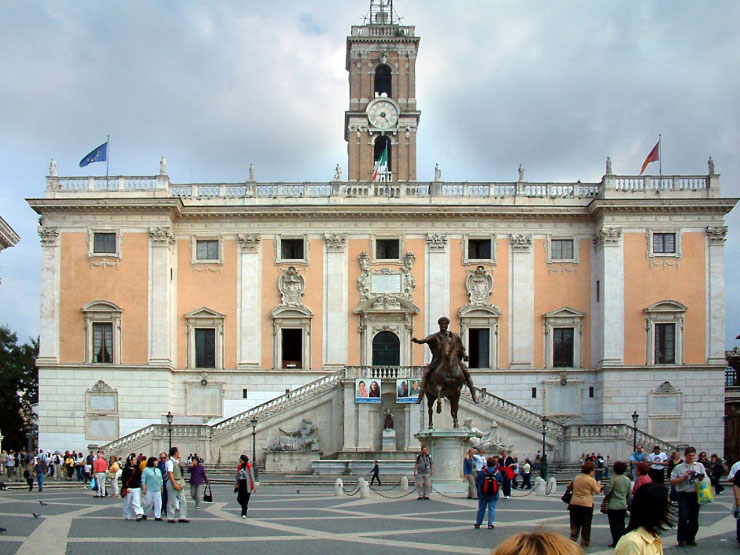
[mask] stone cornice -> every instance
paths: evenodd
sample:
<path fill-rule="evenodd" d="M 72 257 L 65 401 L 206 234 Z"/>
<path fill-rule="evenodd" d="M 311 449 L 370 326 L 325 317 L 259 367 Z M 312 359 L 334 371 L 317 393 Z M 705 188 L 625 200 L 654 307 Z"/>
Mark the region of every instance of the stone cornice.
<path fill-rule="evenodd" d="M 739 199 L 735 198 L 658 198 L 656 199 L 600 199 L 592 200 L 587 208 L 588 213 L 598 218 L 605 214 L 647 212 L 673 212 L 696 213 L 719 213 L 724 215 L 730 212 Z"/>

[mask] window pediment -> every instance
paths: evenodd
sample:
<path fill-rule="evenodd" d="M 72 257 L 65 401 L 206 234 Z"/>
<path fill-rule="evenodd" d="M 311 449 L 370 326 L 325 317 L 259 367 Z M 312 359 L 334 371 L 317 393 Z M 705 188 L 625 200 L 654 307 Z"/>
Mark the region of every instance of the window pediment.
<path fill-rule="evenodd" d="M 274 308 L 271 313 L 271 318 L 312 318 L 312 311 L 307 307 L 303 305 L 291 306 L 280 305 Z"/>
<path fill-rule="evenodd" d="M 655 314 L 684 313 L 689 309 L 683 304 L 674 300 L 662 300 L 651 305 L 644 310 L 648 314 Z"/>
<path fill-rule="evenodd" d="M 201 307 L 190 312 L 185 314 L 185 318 L 189 320 L 194 319 L 224 319 L 225 315 L 213 310 L 206 307 Z"/>
<path fill-rule="evenodd" d="M 379 295 L 370 298 L 362 302 L 358 307 L 354 309 L 354 314 L 393 313 L 416 314 L 420 312 L 419 308 L 411 302 L 401 296 L 393 295 Z"/>
<path fill-rule="evenodd" d="M 95 300 L 83 306 L 81 310 L 85 313 L 95 314 L 104 313 L 122 313 L 122 309 L 117 305 L 111 301 L 101 300 Z"/>
<path fill-rule="evenodd" d="M 565 306 L 557 309 L 548 313 L 544 314 L 544 319 L 567 318 L 577 318 L 581 319 L 585 317 L 585 313 L 569 307 Z"/>

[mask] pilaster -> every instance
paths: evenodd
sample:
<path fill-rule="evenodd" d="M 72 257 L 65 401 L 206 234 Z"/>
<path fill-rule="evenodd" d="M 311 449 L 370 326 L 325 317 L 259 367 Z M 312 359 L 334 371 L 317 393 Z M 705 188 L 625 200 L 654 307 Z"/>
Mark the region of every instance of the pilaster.
<path fill-rule="evenodd" d="M 598 277 L 600 284 L 600 300 L 602 304 L 596 329 L 599 336 L 597 343 L 599 350 L 595 356 L 599 366 L 609 366 L 622 365 L 624 360 L 624 253 L 621 228 L 603 226 L 596 235 L 594 239 L 598 263 L 601 273 Z"/>
<path fill-rule="evenodd" d="M 437 320 L 443 316 L 450 318 L 450 257 L 448 249 L 448 236 L 444 234 L 427 234 L 426 243 L 425 272 L 426 276 L 425 285 L 425 333 L 430 334 L 438 330 Z M 424 349 L 426 363 L 432 359 L 429 349 Z"/>
<path fill-rule="evenodd" d="M 510 322 L 510 352 L 511 368 L 531 368 L 533 364 L 534 338 L 534 254 L 532 246 L 532 235 L 511 235 L 510 241 L 511 251 L 510 294 L 511 301 Z"/>
<path fill-rule="evenodd" d="M 347 364 L 348 360 L 349 325 L 348 276 L 348 256 L 346 251 L 347 239 L 346 234 L 334 233 L 325 233 L 324 238 L 325 247 L 324 268 L 323 350 L 325 367 L 340 367 Z"/>
<path fill-rule="evenodd" d="M 173 296 L 172 291 L 173 281 L 170 277 L 171 260 L 172 252 L 175 242 L 174 235 L 169 227 L 154 227 L 149 230 L 150 240 L 149 287 L 149 364 L 172 364 L 171 324 L 169 320 Z"/>
<path fill-rule="evenodd" d="M 724 226 L 707 227 L 708 254 L 707 273 L 706 279 L 707 285 L 707 300 L 706 304 L 707 316 L 707 363 L 725 364 L 724 346 L 725 342 L 725 294 L 724 259 L 724 245 L 728 229 Z"/>
<path fill-rule="evenodd" d="M 237 364 L 238 368 L 259 368 L 261 363 L 261 316 L 262 304 L 261 261 L 260 250 L 261 240 L 259 234 L 239 234 L 237 238 L 239 245 L 237 322 L 238 320 L 238 343 Z"/>
<path fill-rule="evenodd" d="M 60 327 L 59 304 L 61 292 L 60 273 L 61 250 L 59 230 L 55 227 L 39 226 L 37 231 L 40 237 L 42 250 L 41 257 L 40 334 L 39 354 L 37 362 L 40 366 L 46 363 L 54 363 L 59 362 L 60 350 Z"/>

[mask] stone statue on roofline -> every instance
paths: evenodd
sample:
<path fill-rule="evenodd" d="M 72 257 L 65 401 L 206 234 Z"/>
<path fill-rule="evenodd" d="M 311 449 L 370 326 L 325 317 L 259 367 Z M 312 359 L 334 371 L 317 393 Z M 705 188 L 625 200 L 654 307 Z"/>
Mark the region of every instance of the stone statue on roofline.
<path fill-rule="evenodd" d="M 520 164 L 518 170 L 518 181 L 520 182 L 524 182 L 525 170 L 525 169 L 522 164 Z"/>
<path fill-rule="evenodd" d="M 167 175 L 167 162 L 166 157 L 162 156 L 159 163 L 160 169 L 160 175 L 163 176 Z"/>
<path fill-rule="evenodd" d="M 57 164 L 54 158 L 51 158 L 50 164 L 49 167 L 49 176 L 54 177 L 58 176 L 57 175 Z"/>
<path fill-rule="evenodd" d="M 336 165 L 334 177 L 333 181 L 341 181 L 342 179 L 342 168 L 341 166 L 338 162 Z"/>

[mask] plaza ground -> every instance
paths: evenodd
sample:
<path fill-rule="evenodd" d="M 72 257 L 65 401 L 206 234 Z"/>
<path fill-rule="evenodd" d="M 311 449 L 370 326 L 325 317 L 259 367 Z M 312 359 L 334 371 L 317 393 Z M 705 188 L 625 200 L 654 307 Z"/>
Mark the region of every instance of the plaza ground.
<path fill-rule="evenodd" d="M 0 526 L 7 529 L 0 537 L 0 554 L 100 554 L 129 552 L 138 555 L 172 552 L 180 554 L 227 553 L 273 554 L 300 551 L 301 555 L 333 553 L 486 553 L 509 536 L 541 526 L 568 535 L 568 514 L 558 495 L 544 498 L 515 491 L 513 499 L 499 501 L 496 513 L 495 530 L 473 528 L 477 501 L 433 495 L 431 501 L 418 501 L 413 492 L 403 498 L 399 488 L 381 487 L 367 499 L 360 499 L 359 495 L 335 497 L 331 486 L 266 486 L 253 495 L 247 520 L 240 519 L 240 510 L 230 486 L 218 485 L 213 487 L 214 503 L 205 503 L 198 512 L 190 501 L 188 508 L 189 524 L 148 521 L 126 521 L 122 518 L 121 499 L 94 498 L 89 490 L 73 488 L 48 488 L 42 493 L 17 490 L 0 492 Z M 674 530 L 664 536 L 665 551 L 715 555 L 740 551 L 735 540 L 735 521 L 731 514 L 732 496 L 729 489 L 712 504 L 701 510 L 698 547 L 677 549 Z M 586 553 L 612 553 L 606 516 L 598 513 L 599 495 L 592 534 L 592 545 Z"/>

